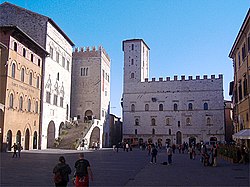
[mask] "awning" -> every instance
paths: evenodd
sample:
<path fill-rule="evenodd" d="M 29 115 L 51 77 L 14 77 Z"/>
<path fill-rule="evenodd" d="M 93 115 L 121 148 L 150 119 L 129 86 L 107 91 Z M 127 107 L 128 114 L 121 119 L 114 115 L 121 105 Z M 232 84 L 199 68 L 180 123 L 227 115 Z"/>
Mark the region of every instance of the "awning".
<path fill-rule="evenodd" d="M 238 139 L 250 139 L 250 129 L 246 129 L 242 130 L 234 134 L 233 133 L 233 138 Z"/>

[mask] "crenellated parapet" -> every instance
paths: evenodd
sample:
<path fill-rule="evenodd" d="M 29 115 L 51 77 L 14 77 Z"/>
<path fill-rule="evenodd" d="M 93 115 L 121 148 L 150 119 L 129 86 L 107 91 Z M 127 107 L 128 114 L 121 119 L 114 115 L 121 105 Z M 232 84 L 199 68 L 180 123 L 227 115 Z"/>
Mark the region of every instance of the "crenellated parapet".
<path fill-rule="evenodd" d="M 169 78 L 171 77 L 166 77 L 166 79 L 162 78 L 164 77 L 159 77 L 159 80 L 156 80 L 156 78 L 152 78 L 152 80 L 151 81 L 147 78 L 146 77 L 145 82 L 157 82 L 170 81 L 183 81 L 198 80 L 208 80 L 219 79 L 223 79 L 223 75 L 221 74 L 220 73 L 216 79 L 216 76 L 215 75 L 211 75 L 210 78 L 206 75 L 203 75 L 202 79 L 201 76 L 197 75 L 194 79 L 193 76 L 190 76 L 186 77 L 185 75 L 181 75 L 181 76 L 178 80 L 178 76 L 176 75 L 175 74 L 173 79 Z"/>
<path fill-rule="evenodd" d="M 85 47 L 79 47 L 81 48 L 76 47 L 74 50 L 73 55 L 79 57 L 99 57 L 103 53 L 110 62 L 110 58 L 105 49 L 101 46 L 98 47 L 94 46 L 90 47 L 89 46 Z"/>

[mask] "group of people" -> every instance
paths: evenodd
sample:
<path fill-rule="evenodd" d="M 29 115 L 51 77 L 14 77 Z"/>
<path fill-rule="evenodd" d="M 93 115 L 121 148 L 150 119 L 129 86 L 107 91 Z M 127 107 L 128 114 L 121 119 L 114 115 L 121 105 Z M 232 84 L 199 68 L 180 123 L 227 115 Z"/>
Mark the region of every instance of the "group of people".
<path fill-rule="evenodd" d="M 154 145 L 156 144 L 148 144 L 147 148 L 148 150 L 148 156 L 152 155 L 151 156 L 150 163 L 156 163 L 157 161 L 157 157 L 158 151 L 156 146 Z M 172 164 L 172 158 L 173 152 L 173 148 L 171 147 L 174 147 L 169 145 L 169 144 L 167 145 L 166 146 L 166 151 L 167 159 L 168 161 L 163 163 L 164 165 L 168 165 Z"/>
<path fill-rule="evenodd" d="M 76 161 L 74 166 L 75 170 L 74 177 L 74 181 L 75 187 L 85 187 L 89 186 L 89 177 L 93 182 L 93 175 L 91 170 L 89 161 L 84 158 L 84 154 L 82 153 L 79 154 L 79 159 Z M 54 182 L 56 187 L 66 187 L 69 181 L 69 175 L 70 175 L 72 171 L 70 167 L 66 162 L 65 158 L 62 156 L 60 156 L 59 159 L 59 163 L 57 164 L 56 165 L 53 170 L 54 176 Z"/>
<path fill-rule="evenodd" d="M 217 162 L 218 150 L 218 145 L 212 145 L 212 147 L 210 151 L 210 154 L 209 152 L 205 144 L 203 145 L 201 145 L 201 149 L 200 150 L 202 158 L 201 156 L 201 162 L 202 162 L 204 166 L 215 166 L 213 167 L 217 166 Z M 211 155 L 211 159 L 210 157 Z"/>

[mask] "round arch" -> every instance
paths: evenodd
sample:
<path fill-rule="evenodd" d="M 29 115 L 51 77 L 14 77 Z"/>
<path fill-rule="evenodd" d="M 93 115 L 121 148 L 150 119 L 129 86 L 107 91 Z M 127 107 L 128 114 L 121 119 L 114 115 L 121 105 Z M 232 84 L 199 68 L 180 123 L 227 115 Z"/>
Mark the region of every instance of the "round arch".
<path fill-rule="evenodd" d="M 55 134 L 55 125 L 54 121 L 50 121 L 48 126 L 47 133 L 47 148 L 52 148 L 54 146 Z"/>
<path fill-rule="evenodd" d="M 92 147 L 93 147 L 93 146 L 97 148 L 98 145 L 100 141 L 100 128 L 98 127 L 94 127 L 94 128 L 91 134 L 90 139 L 89 146 Z"/>
<path fill-rule="evenodd" d="M 21 132 L 22 131 L 18 130 L 16 136 L 16 141 L 17 145 L 19 142 L 21 146 Z"/>
<path fill-rule="evenodd" d="M 10 130 L 8 130 L 7 134 L 7 138 L 6 143 L 7 141 L 7 151 L 11 151 L 12 141 L 12 131 Z"/>
<path fill-rule="evenodd" d="M 93 112 L 91 110 L 87 110 L 85 113 L 85 118 L 86 116 L 88 120 L 92 120 Z"/>
<path fill-rule="evenodd" d="M 28 128 L 27 127 L 25 134 L 25 150 L 29 150 L 30 138 L 30 132 Z"/>

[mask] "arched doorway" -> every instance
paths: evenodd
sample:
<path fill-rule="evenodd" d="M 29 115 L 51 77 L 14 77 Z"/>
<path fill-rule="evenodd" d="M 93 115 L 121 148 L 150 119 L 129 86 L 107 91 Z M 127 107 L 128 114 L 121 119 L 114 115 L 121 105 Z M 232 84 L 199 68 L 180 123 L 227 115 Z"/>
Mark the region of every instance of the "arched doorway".
<path fill-rule="evenodd" d="M 16 135 L 16 141 L 17 145 L 19 142 L 21 146 L 21 131 L 19 129 Z"/>
<path fill-rule="evenodd" d="M 182 135 L 180 131 L 179 130 L 176 134 L 176 144 L 180 145 L 181 143 L 182 145 Z"/>
<path fill-rule="evenodd" d="M 25 136 L 25 150 L 29 150 L 30 138 L 30 133 L 29 129 L 26 129 Z"/>
<path fill-rule="evenodd" d="M 47 148 L 52 148 L 54 146 L 55 134 L 55 126 L 54 121 L 50 121 L 49 126 L 48 124 L 47 135 Z"/>
<path fill-rule="evenodd" d="M 89 146 L 93 148 L 97 148 L 99 147 L 100 139 L 100 129 L 97 127 L 95 127 L 92 132 L 90 138 Z"/>
<path fill-rule="evenodd" d="M 33 137 L 33 149 L 37 149 L 37 132 L 35 130 Z"/>
<path fill-rule="evenodd" d="M 196 138 L 194 137 L 190 137 L 189 140 L 189 145 L 194 145 L 192 146 L 196 145 Z"/>
<path fill-rule="evenodd" d="M 12 132 L 10 129 L 7 133 L 7 141 L 6 139 L 7 145 L 7 151 L 11 151 L 12 141 Z"/>
<path fill-rule="evenodd" d="M 85 113 L 85 118 L 86 116 L 88 120 L 92 120 L 93 112 L 91 110 L 87 110 Z"/>

